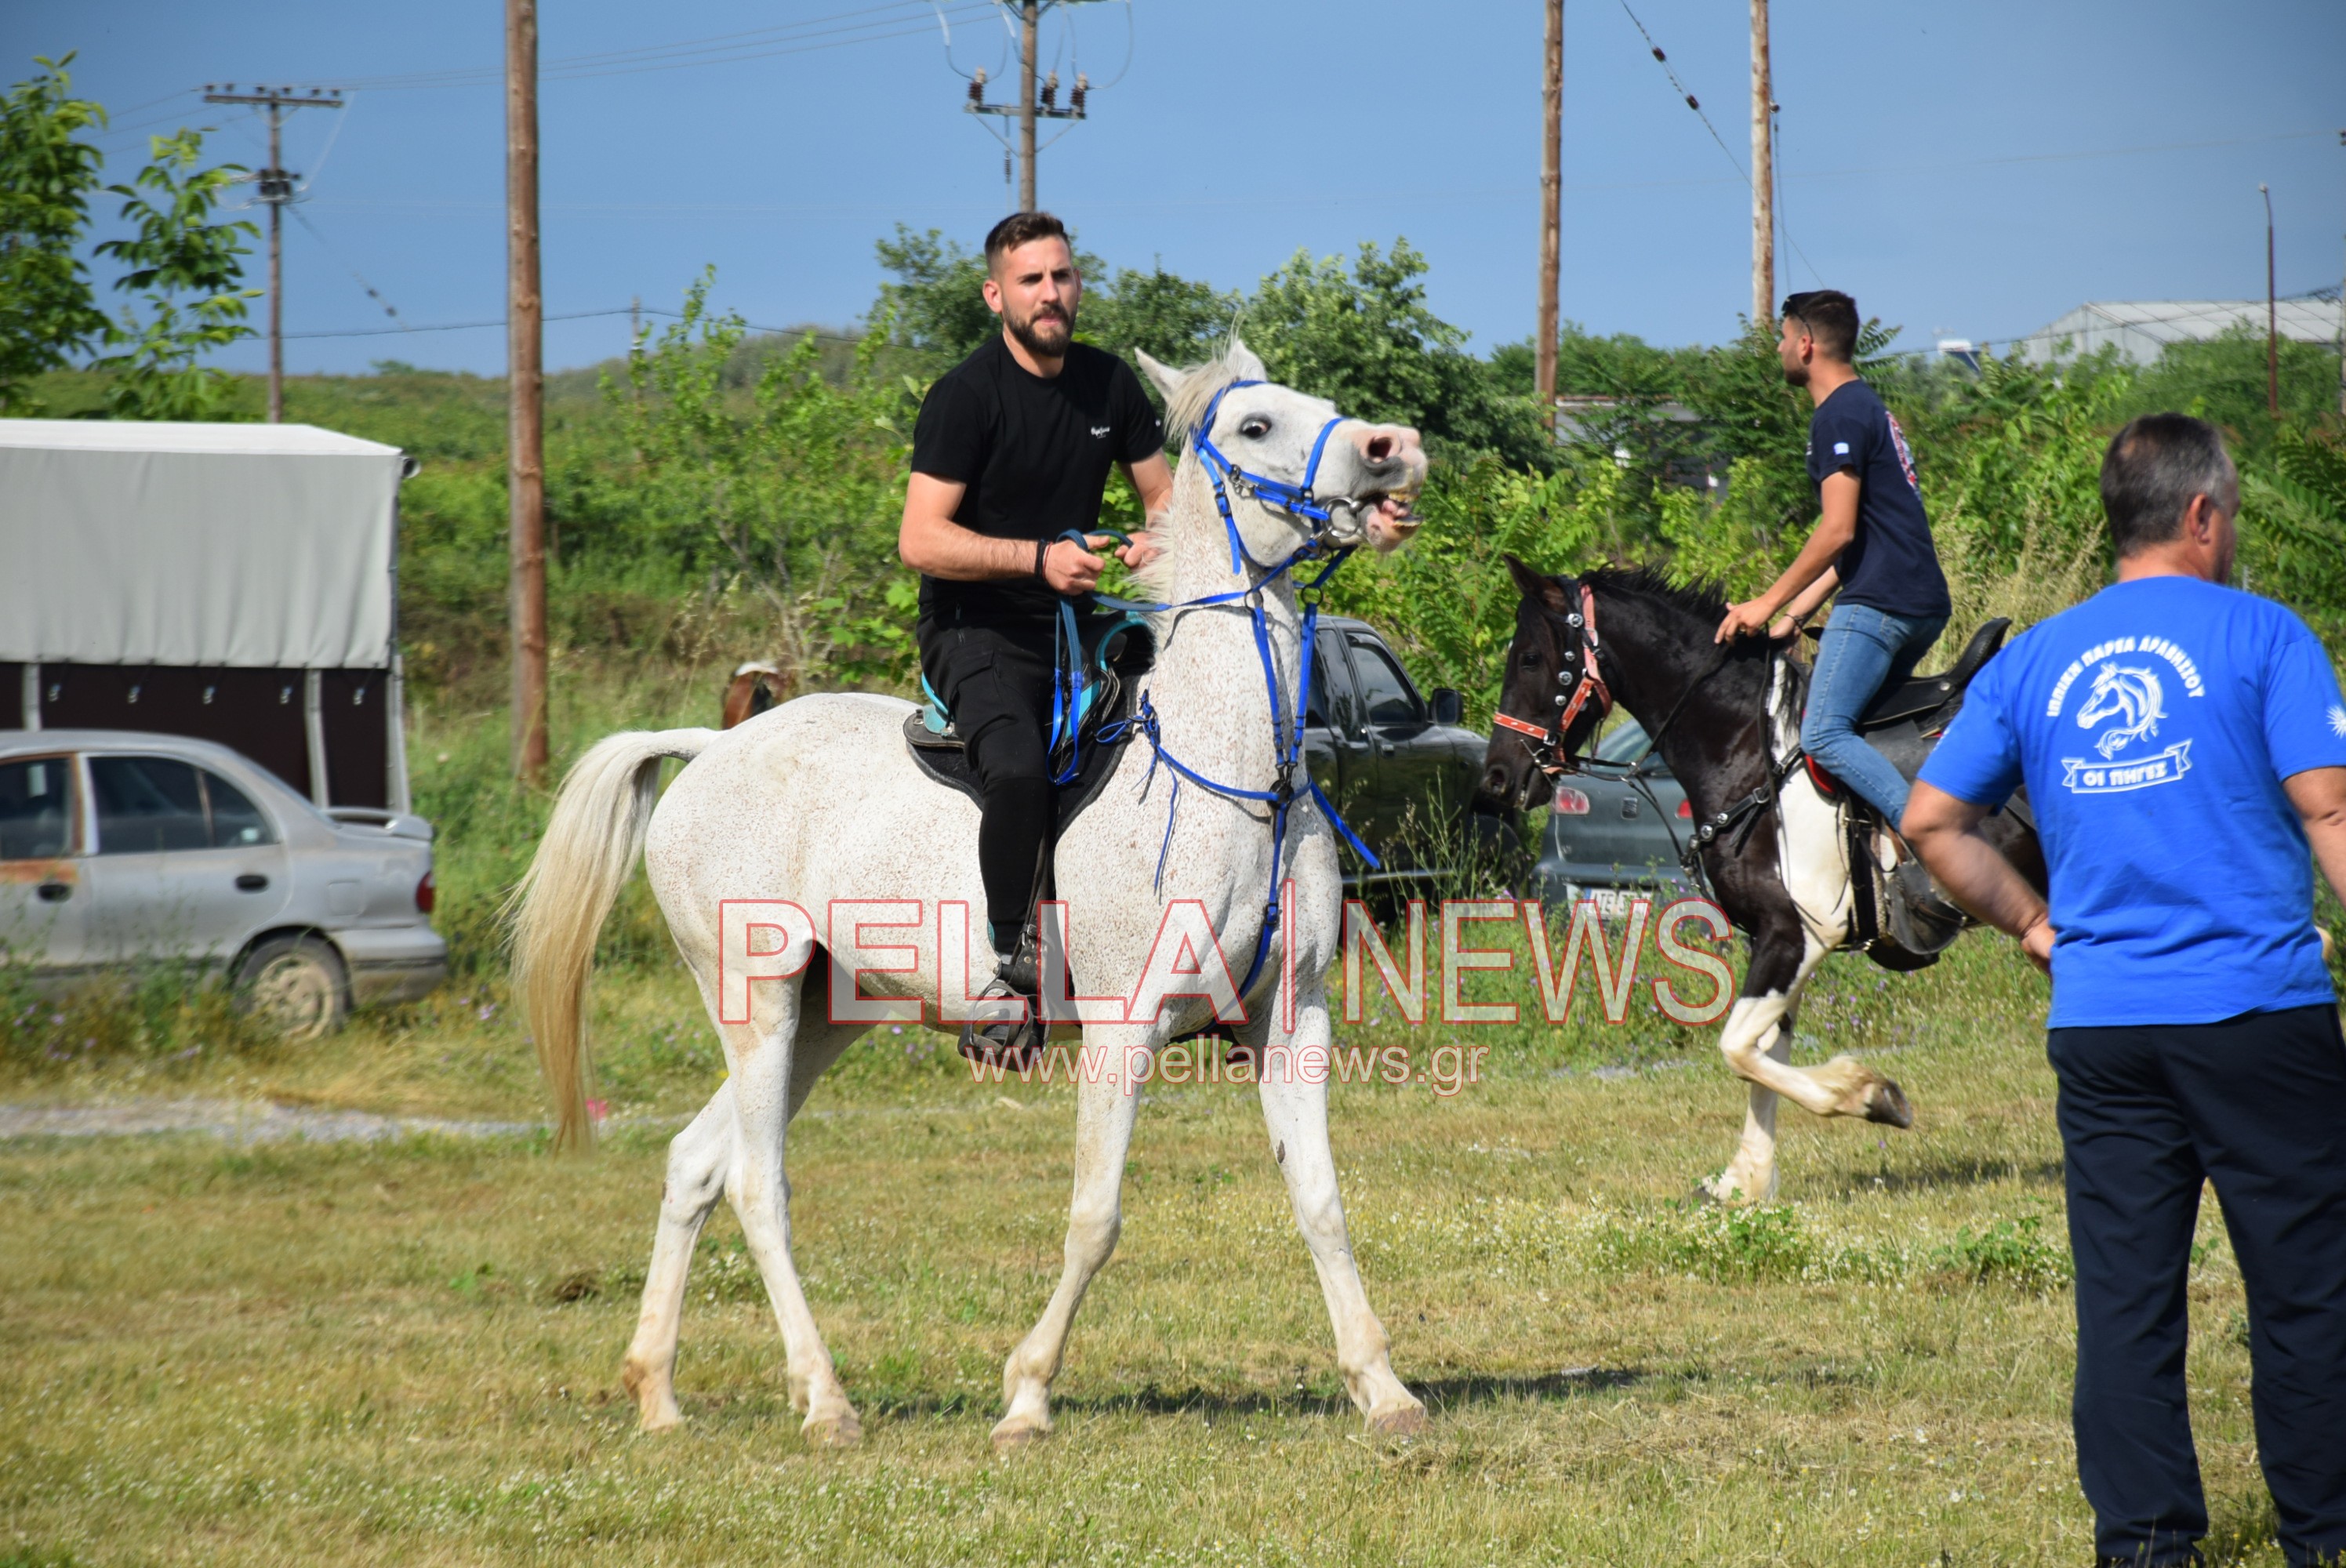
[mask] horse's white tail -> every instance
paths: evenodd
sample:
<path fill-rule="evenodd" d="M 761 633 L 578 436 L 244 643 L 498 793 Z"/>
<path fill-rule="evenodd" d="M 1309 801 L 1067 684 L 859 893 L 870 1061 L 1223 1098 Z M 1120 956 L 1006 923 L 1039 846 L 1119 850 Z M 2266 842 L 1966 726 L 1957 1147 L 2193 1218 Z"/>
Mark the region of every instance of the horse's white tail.
<path fill-rule="evenodd" d="M 665 758 L 693 759 L 720 736 L 707 728 L 616 734 L 596 744 L 566 774 L 538 850 L 508 905 L 513 978 L 558 1116 L 557 1145 L 582 1146 L 591 1139 L 585 1065 L 585 999 L 598 933 L 638 857 L 658 791 L 658 764 Z"/>

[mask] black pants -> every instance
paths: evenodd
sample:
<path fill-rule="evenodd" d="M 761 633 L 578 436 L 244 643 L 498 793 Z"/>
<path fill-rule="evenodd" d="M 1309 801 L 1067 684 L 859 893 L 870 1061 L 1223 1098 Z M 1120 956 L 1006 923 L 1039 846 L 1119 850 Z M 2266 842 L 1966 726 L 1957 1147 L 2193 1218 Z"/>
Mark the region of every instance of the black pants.
<path fill-rule="evenodd" d="M 2059 1078 L 2058 1120 L 2065 1147 L 2070 1239 L 2076 1260 L 2078 1349 L 2074 1418 L 2081 1484 L 2096 1514 L 2096 1548 L 2104 1557 L 2150 1563 L 2188 1561 L 2208 1521 L 2186 1405 L 2187 1271 L 2203 1181 L 2212 1180 L 2246 1285 L 2259 1458 L 2277 1508 L 2280 1541 L 2291 1565 L 2346 1557 L 2346 1048 L 2335 1008 L 2327 1005 L 2249 1014 L 2209 1024 L 2050 1030 L 2047 1053 Z"/>
<path fill-rule="evenodd" d="M 982 785 L 978 852 L 996 950 L 1006 952 L 1033 919 L 1032 897 L 1052 829 L 1055 807 L 1048 757 L 1056 627 L 1046 622 L 1035 627 L 923 623 L 918 631 L 923 674 L 950 713 Z"/>

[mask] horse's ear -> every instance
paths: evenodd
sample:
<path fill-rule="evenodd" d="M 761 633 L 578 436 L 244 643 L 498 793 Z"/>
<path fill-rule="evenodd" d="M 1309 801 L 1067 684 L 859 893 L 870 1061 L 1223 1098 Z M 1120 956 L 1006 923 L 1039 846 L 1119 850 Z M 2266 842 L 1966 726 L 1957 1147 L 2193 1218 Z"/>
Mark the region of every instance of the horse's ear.
<path fill-rule="evenodd" d="M 1142 372 L 1168 401 L 1173 398 L 1188 373 L 1163 363 L 1144 351 L 1136 350 L 1136 356 Z"/>
<path fill-rule="evenodd" d="M 1270 377 L 1267 368 L 1258 355 L 1234 336 L 1222 357 L 1223 365 L 1239 380 L 1268 381 Z"/>
<path fill-rule="evenodd" d="M 1563 610 L 1566 607 L 1562 585 L 1552 577 L 1538 572 L 1513 554 L 1504 554 L 1504 559 L 1519 591 L 1525 598 L 1536 599 L 1555 609 Z"/>

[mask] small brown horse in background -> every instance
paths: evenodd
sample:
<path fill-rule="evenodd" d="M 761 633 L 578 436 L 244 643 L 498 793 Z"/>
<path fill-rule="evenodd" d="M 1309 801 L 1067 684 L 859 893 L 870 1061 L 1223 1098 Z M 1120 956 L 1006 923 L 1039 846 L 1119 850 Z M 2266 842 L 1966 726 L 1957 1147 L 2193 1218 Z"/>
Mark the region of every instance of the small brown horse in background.
<path fill-rule="evenodd" d="M 778 666 L 769 661 L 747 661 L 737 667 L 723 693 L 720 729 L 730 729 L 788 699 L 791 685 Z"/>

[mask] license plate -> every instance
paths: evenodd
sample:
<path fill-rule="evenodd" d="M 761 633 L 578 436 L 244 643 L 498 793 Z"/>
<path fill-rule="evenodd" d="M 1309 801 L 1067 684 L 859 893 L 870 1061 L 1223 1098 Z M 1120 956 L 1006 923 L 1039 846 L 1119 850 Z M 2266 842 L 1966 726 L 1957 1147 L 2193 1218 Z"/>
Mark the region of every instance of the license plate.
<path fill-rule="evenodd" d="M 1629 911 L 1632 901 L 1645 895 L 1636 890 L 1611 888 L 1591 890 L 1591 896 L 1599 915 L 1609 918 L 1626 917 Z"/>

